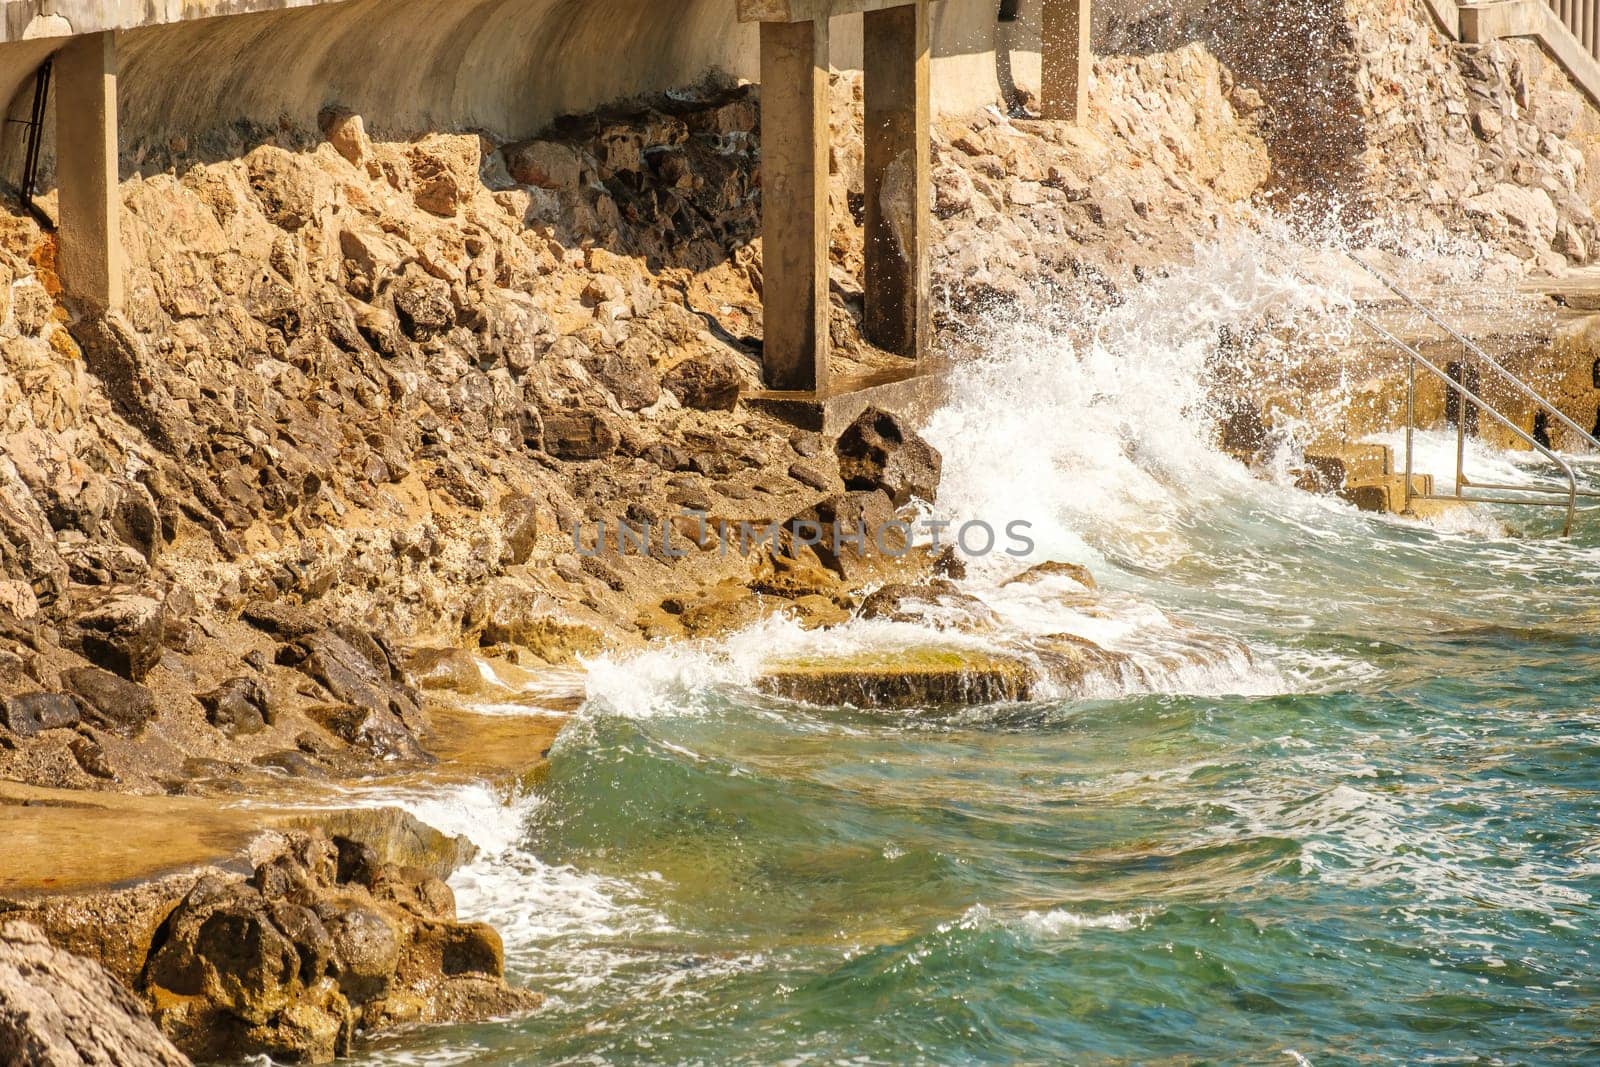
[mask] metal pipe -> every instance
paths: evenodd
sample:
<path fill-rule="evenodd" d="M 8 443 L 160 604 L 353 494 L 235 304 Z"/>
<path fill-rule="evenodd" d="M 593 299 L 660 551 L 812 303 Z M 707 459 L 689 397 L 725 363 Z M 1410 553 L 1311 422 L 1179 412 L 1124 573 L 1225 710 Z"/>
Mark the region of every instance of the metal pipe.
<path fill-rule="evenodd" d="M 1474 342 L 1464 336 L 1430 310 L 1418 302 L 1384 274 L 1352 254 L 1350 259 L 1394 294 L 1461 344 L 1464 350 L 1475 355 L 1525 397 L 1556 418 L 1596 450 L 1600 452 L 1600 441 L 1501 364 Z M 1589 6 L 1594 0 L 1585 0 L 1585 7 Z"/>
<path fill-rule="evenodd" d="M 1413 347 L 1396 336 L 1364 312 L 1352 306 L 1352 312 L 1357 319 L 1406 353 L 1415 365 L 1419 365 L 1463 398 L 1463 403 L 1470 401 L 1478 405 L 1493 419 L 1560 468 L 1566 476 L 1569 486 L 1566 519 L 1561 537 L 1570 537 L 1575 514 L 1578 491 L 1576 475 L 1568 463 L 1549 449 L 1541 444 L 1471 390 L 1451 379 L 1444 371 L 1437 367 Z"/>
<path fill-rule="evenodd" d="M 1537 507 L 1552 507 L 1567 508 L 1566 500 L 1539 500 L 1520 498 L 1492 496 L 1471 496 L 1459 497 L 1447 494 L 1419 494 L 1415 499 L 1448 502 L 1498 504 Z M 1570 533 L 1562 533 L 1565 538 Z"/>
<path fill-rule="evenodd" d="M 1570 537 L 1576 512 L 1578 491 L 1576 474 L 1568 462 L 1539 442 L 1463 384 L 1456 381 L 1426 358 L 1413 346 L 1399 338 L 1352 301 L 1348 305 L 1353 316 L 1406 354 L 1410 362 L 1410 374 L 1414 377 L 1418 364 L 1460 397 L 1459 408 L 1463 413 L 1468 402 L 1476 404 L 1494 420 L 1562 470 L 1568 483 L 1565 521 L 1561 537 Z M 1352 259 L 1412 306 L 1463 344 L 1479 352 L 1492 368 L 1529 394 L 1541 407 L 1550 408 L 1548 403 L 1456 331 L 1444 323 L 1383 275 L 1352 255 Z M 1316 285 L 1303 271 L 1278 253 L 1279 263 L 1305 284 Z M 1408 419 L 1408 483 L 1411 463 L 1409 440 L 1415 419 Z M 1462 476 L 1458 459 L 1458 494 L 1452 499 L 1467 499 L 1460 494 Z M 1555 412 L 1563 421 L 1572 424 L 1565 416 Z M 1478 502 L 1494 503 L 1498 501 L 1484 499 Z M 1584 437 L 1595 440 L 1580 429 Z M 1434 499 L 1431 494 L 1422 498 Z"/>
<path fill-rule="evenodd" d="M 1533 493 L 1558 494 L 1567 495 L 1568 489 L 1556 486 L 1545 486 L 1529 484 L 1519 485 L 1489 482 L 1475 482 L 1469 483 L 1469 488 L 1499 490 Z M 1580 490 L 1577 495 L 1582 498 L 1600 500 L 1600 493 Z"/>
<path fill-rule="evenodd" d="M 1413 488 L 1415 417 L 1416 395 L 1416 364 L 1408 359 L 1408 386 L 1406 404 L 1406 435 L 1405 488 L 1406 512 L 1412 512 Z"/>

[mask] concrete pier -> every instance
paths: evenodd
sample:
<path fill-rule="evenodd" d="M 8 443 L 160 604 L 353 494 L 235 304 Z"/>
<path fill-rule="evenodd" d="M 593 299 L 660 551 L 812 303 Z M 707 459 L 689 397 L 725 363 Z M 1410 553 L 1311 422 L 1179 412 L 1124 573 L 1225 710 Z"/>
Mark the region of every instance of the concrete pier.
<path fill-rule="evenodd" d="M 866 72 L 870 133 L 865 151 L 869 197 L 866 279 L 868 335 L 884 348 L 913 355 L 925 330 L 925 215 L 907 208 L 925 199 L 925 173 L 897 162 L 925 156 L 926 114 L 966 113 L 998 98 L 996 0 L 428 0 L 0 0 L 0 89 L 12 120 L 27 121 L 38 65 L 55 57 L 56 139 L 45 138 L 45 172 L 59 175 L 63 279 L 72 300 L 115 307 L 123 299 L 115 183 L 117 142 L 132 156 L 145 146 L 187 142 L 199 158 L 251 127 L 274 128 L 286 121 L 312 128 L 330 102 L 362 114 L 375 135 L 394 141 L 437 129 L 482 129 L 509 141 L 530 135 L 558 116 L 702 80 L 712 73 L 801 89 L 801 98 L 767 103 L 773 190 L 789 217 L 770 219 L 769 376 L 773 385 L 826 388 L 827 279 L 821 251 L 825 239 L 826 115 L 820 96 L 830 63 Z M 1021 20 L 1028 32 L 1004 42 L 1007 70 L 1036 85 L 1038 8 L 1031 1 Z M 19 178 L 26 134 L 0 138 L 0 174 Z"/>
<path fill-rule="evenodd" d="M 1091 0 L 1042 0 L 1041 61 L 1042 118 L 1078 122 L 1088 117 L 1087 88 L 1092 69 L 1091 24 Z"/>
<path fill-rule="evenodd" d="M 829 18 L 861 12 L 865 124 L 864 143 L 865 334 L 882 348 L 916 358 L 923 352 L 928 330 L 927 242 L 931 224 L 930 129 L 931 121 L 931 40 L 929 0 L 740 0 L 740 19 L 761 23 L 763 235 L 764 373 L 770 390 L 828 392 L 829 299 L 828 124 Z"/>
<path fill-rule="evenodd" d="M 764 371 L 769 387 L 790 390 L 825 390 L 828 373 L 829 310 L 828 107 L 829 27 L 826 17 L 801 22 L 763 22 L 761 28 L 763 249 Z"/>
<path fill-rule="evenodd" d="M 865 333 L 869 341 L 887 350 L 914 357 L 924 351 L 928 329 L 928 281 L 927 252 L 931 187 L 930 160 L 930 45 L 928 0 L 917 0 L 912 4 L 864 14 L 864 139 Z"/>
<path fill-rule="evenodd" d="M 63 286 L 74 299 L 101 309 L 121 308 L 124 288 L 118 162 L 117 48 L 114 32 L 103 32 L 71 38 L 55 56 L 54 69 L 60 248 L 59 260 Z"/>

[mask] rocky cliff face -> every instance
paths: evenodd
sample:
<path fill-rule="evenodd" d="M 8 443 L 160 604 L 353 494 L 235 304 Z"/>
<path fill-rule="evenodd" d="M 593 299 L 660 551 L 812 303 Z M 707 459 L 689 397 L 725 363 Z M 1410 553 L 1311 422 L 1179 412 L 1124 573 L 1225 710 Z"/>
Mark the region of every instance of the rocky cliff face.
<path fill-rule="evenodd" d="M 40 930 L 25 923 L 11 922 L 0 925 L 0 1062 L 35 1067 L 83 1067 L 100 1064 L 109 1067 L 188 1067 L 189 1062 L 153 1024 L 143 1004 L 97 964 L 55 948 Z"/>
<path fill-rule="evenodd" d="M 141 156 L 123 189 L 131 291 L 124 315 L 75 318 L 59 299 L 52 238 L 23 216 L 0 214 L 0 776 L 57 786 L 216 795 L 265 779 L 336 777 L 428 762 L 428 709 L 411 673 L 460 670 L 459 647 L 494 650 L 535 667 L 627 642 L 710 634 L 780 609 L 822 626 L 861 609 L 863 586 L 924 577 L 928 559 L 895 574 L 828 552 L 728 554 L 681 512 L 704 512 L 709 528 L 834 525 L 852 513 L 882 518 L 937 485 L 937 462 L 886 412 L 838 443 L 775 421 L 740 399 L 760 382 L 759 103 L 753 87 L 712 85 L 562 121 L 533 139 L 504 145 L 450 132 L 399 145 L 370 139 L 359 116 L 331 109 L 314 126 L 240 130 L 241 152 L 201 159 L 181 139 Z M 935 287 L 942 348 L 960 359 L 976 321 L 1000 308 L 1081 299 L 1116 301 L 1122 287 L 1189 255 L 1196 239 L 1301 196 L 1312 217 L 1336 208 L 1404 231 L 1478 235 L 1514 271 L 1586 262 L 1595 244 L 1593 155 L 1600 119 L 1528 45 L 1464 48 L 1438 40 L 1419 9 L 1372 0 L 1240 1 L 1118 26 L 1099 61 L 1090 123 L 1073 129 L 991 109 L 935 131 Z M 331 980 L 313 928 L 236 885 L 190 907 L 148 989 L 168 1030 L 208 1056 L 213 1031 L 265 1049 L 292 1031 L 337 1051 L 356 1027 L 432 1016 L 405 993 L 373 998 Z M 832 337 L 840 375 L 901 365 L 860 341 L 860 84 L 842 76 L 834 86 Z M 217 907 L 296 959 L 277 986 L 222 1004 L 232 962 L 211 960 L 195 940 Z M 622 521 L 656 531 L 648 550 L 577 552 L 571 530 Z M 394 943 L 440 956 L 429 916 L 413 911 Z M 378 892 L 341 876 L 318 890 L 345 899 Z"/>
<path fill-rule="evenodd" d="M 0 773 L 45 783 L 148 791 L 205 789 L 239 774 L 341 774 L 372 761 L 424 761 L 425 710 L 405 676 L 408 646 L 516 648 L 534 664 L 647 637 L 700 633 L 782 607 L 824 623 L 852 604 L 847 583 L 773 581 L 774 563 L 711 552 L 574 552 L 572 527 L 622 521 L 659 528 L 687 509 L 725 523 L 786 521 L 845 491 L 831 443 L 772 420 L 738 401 L 759 380 L 759 103 L 751 87 L 713 86 L 562 121 L 532 141 L 492 145 L 476 135 L 436 134 L 405 145 L 372 141 L 358 116 L 330 109 L 313 129 L 244 130 L 237 158 L 197 159 L 180 139 L 142 158 L 124 190 L 131 296 L 124 316 L 73 320 L 57 299 L 52 239 L 25 217 L 0 222 L 0 569 Z M 967 320 L 1003 304 L 1074 294 L 1114 300 L 1119 285 L 1186 257 L 1195 239 L 1293 193 L 1427 230 L 1482 234 L 1519 268 L 1584 260 L 1594 235 L 1587 156 L 1600 120 L 1524 45 L 1465 48 L 1439 41 L 1418 10 L 1370 0 L 1269 5 L 1240 2 L 1116 27 L 1098 64 L 1091 124 L 1073 129 L 990 112 L 941 126 L 935 139 L 936 286 L 944 346 L 959 357 Z M 859 339 L 860 84 L 842 77 L 834 85 L 834 332 L 839 374 L 897 365 Z M 1305 69 L 1243 46 L 1269 30 Z M 683 603 L 721 605 L 686 617 Z"/>

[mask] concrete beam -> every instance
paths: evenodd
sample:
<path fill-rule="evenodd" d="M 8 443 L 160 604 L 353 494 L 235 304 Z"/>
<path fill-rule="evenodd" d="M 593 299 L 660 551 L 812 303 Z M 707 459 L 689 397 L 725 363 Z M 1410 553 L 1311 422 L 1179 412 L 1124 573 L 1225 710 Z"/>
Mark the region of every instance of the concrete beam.
<path fill-rule="evenodd" d="M 1091 19 L 1091 0 L 1043 0 L 1043 16 L 1041 54 L 1042 64 L 1042 118 L 1075 122 L 1086 120 L 1088 112 L 1088 84 L 1092 68 Z"/>
<path fill-rule="evenodd" d="M 925 349 L 929 322 L 927 251 L 931 223 L 930 128 L 930 36 L 928 0 L 864 15 L 864 77 L 865 133 L 864 166 L 865 312 L 864 331 L 869 341 L 887 350 L 915 357 Z"/>
<path fill-rule="evenodd" d="M 914 4 L 920 0 L 738 0 L 738 17 L 740 22 L 809 22 L 840 15 L 879 11 Z"/>
<path fill-rule="evenodd" d="M 823 390 L 827 386 L 829 346 L 828 249 L 829 30 L 827 20 L 797 23 L 763 23 L 761 27 L 761 67 L 764 345 L 763 364 L 767 385 L 776 390 Z"/>
<path fill-rule="evenodd" d="M 59 261 L 63 285 L 69 297 L 104 310 L 121 308 L 124 292 L 118 161 L 118 67 L 115 34 L 108 32 L 71 38 L 55 56 L 54 65 L 59 233 Z"/>

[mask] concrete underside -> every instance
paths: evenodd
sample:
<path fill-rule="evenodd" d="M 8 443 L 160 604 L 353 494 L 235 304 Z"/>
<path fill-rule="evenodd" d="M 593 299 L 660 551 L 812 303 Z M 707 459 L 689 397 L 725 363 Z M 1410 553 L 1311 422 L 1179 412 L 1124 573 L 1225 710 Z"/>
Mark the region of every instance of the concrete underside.
<path fill-rule="evenodd" d="M 121 129 L 125 171 L 141 145 L 161 145 L 180 134 L 202 155 L 205 133 L 236 122 L 313 127 L 320 110 L 334 104 L 359 112 L 379 136 L 402 138 L 430 129 L 480 129 L 504 138 L 530 135 L 561 114 L 587 111 L 620 99 L 695 83 L 713 71 L 751 80 L 759 77 L 758 28 L 737 22 L 734 0 L 205 0 L 90 3 L 64 0 L 30 0 L 5 5 L 0 47 L 0 97 L 10 101 L 10 117 L 27 117 L 35 68 L 71 35 L 108 27 L 119 29 Z M 936 113 L 964 112 L 997 100 L 995 0 L 941 0 L 933 5 L 933 105 Z M 1038 87 L 1037 3 L 1026 3 L 1023 21 L 1009 31 L 1015 45 L 1010 69 L 1021 85 Z M 861 15 L 833 19 L 833 64 L 842 70 L 860 67 Z M 14 181 L 19 171 L 21 134 L 13 132 L 0 150 L 5 176 Z"/>

